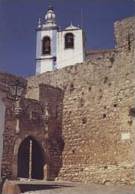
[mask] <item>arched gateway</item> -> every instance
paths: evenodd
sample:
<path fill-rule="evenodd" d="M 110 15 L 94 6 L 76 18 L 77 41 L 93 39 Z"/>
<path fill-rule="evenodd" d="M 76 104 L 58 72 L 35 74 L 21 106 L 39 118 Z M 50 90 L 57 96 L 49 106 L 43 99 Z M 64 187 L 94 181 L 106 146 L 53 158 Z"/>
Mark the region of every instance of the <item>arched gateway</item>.
<path fill-rule="evenodd" d="M 33 138 L 29 136 L 25 139 L 24 139 L 19 148 L 18 155 L 18 169 L 17 176 L 19 177 L 26 178 L 39 179 L 43 179 L 44 177 L 44 173 L 43 171 L 45 163 L 44 151 L 43 150 L 37 141 Z"/>

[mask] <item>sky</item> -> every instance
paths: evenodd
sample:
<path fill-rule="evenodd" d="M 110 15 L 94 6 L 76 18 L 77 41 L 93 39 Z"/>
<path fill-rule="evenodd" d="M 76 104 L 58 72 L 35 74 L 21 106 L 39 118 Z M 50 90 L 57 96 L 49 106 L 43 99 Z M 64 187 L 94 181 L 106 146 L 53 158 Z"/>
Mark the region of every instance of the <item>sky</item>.
<path fill-rule="evenodd" d="M 57 24 L 63 29 L 68 26 L 71 22 L 75 25 L 82 25 L 86 33 L 87 49 L 102 49 L 113 48 L 115 42 L 113 25 L 116 20 L 120 20 L 127 17 L 134 16 L 135 14 L 135 0 L 0 0 L 0 71 L 8 72 L 11 73 L 27 77 L 27 76 L 35 74 L 36 64 L 35 58 L 36 48 L 36 29 L 39 17 L 43 18 L 47 10 L 49 5 L 53 6 L 56 14 L 57 20 Z"/>

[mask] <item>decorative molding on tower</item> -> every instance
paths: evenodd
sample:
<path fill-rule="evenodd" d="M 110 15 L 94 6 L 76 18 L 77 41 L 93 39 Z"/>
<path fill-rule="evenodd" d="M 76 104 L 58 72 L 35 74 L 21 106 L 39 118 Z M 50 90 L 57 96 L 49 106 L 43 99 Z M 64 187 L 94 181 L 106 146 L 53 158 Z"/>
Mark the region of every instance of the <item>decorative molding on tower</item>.
<path fill-rule="evenodd" d="M 47 30 L 58 29 L 58 27 L 56 23 L 56 16 L 54 12 L 54 10 L 52 6 L 49 6 L 48 10 L 44 17 L 43 21 L 43 23 L 39 17 L 38 26 L 37 30 Z"/>

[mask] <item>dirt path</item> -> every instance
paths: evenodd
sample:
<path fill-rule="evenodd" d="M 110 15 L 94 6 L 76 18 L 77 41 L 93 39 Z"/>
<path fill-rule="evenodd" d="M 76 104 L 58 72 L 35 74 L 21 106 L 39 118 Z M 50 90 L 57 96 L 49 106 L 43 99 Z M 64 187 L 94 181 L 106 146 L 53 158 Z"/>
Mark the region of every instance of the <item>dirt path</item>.
<path fill-rule="evenodd" d="M 35 182 L 31 184 L 19 184 L 23 193 L 28 194 L 135 194 L 135 185 L 133 186 L 122 186 L 124 185 L 117 186 L 107 185 L 109 186 L 90 184 L 86 184 L 72 183 L 62 182 L 64 183 L 56 182 L 46 182 L 38 183 L 37 181 L 37 185 Z"/>

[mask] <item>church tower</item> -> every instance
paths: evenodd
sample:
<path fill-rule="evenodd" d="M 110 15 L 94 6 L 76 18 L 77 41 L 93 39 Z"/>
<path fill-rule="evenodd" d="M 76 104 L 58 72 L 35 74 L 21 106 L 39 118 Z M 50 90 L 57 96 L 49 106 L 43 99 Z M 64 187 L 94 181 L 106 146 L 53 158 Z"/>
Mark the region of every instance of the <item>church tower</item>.
<path fill-rule="evenodd" d="M 44 19 L 43 23 L 39 20 L 37 31 L 36 62 L 36 74 L 40 74 L 48 71 L 52 71 L 56 69 L 58 69 L 71 65 L 75 65 L 76 63 L 80 63 L 84 62 L 85 59 L 84 36 L 83 30 L 79 27 L 74 26 L 72 23 L 67 27 L 64 30 L 60 31 L 56 23 L 56 16 L 52 7 L 49 7 Z"/>
<path fill-rule="evenodd" d="M 37 31 L 37 39 L 36 56 L 36 74 L 40 74 L 47 71 L 51 71 L 55 69 L 56 59 L 56 48 L 57 34 L 58 28 L 56 24 L 56 16 L 52 7 L 49 7 L 46 15 L 45 16 L 44 21 L 42 24 L 40 20 L 39 21 Z"/>

